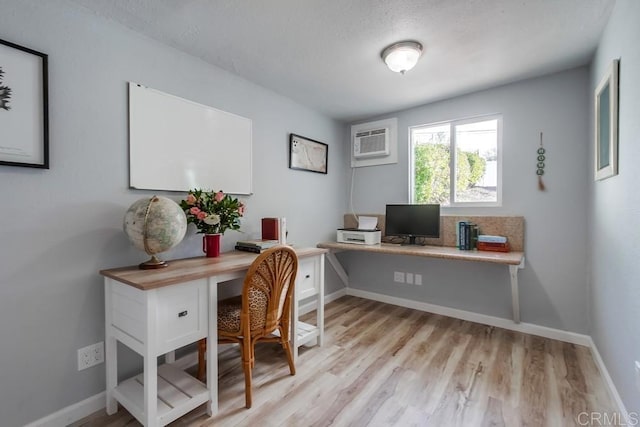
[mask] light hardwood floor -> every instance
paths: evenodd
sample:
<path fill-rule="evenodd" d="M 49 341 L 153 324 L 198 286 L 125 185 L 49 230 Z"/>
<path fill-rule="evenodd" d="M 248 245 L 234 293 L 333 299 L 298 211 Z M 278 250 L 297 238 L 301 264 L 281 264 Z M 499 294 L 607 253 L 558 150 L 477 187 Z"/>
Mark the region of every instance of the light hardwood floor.
<path fill-rule="evenodd" d="M 219 355 L 220 414 L 208 419 L 202 406 L 174 422 L 172 426 L 505 426 L 561 426 L 584 425 L 585 416 L 577 418 L 581 412 L 608 413 L 611 417 L 616 411 L 588 348 L 423 312 L 353 297 L 344 297 L 325 306 L 326 342 L 324 347 L 302 348 L 295 376 L 289 376 L 286 358 L 279 345 L 263 344 L 257 348 L 254 381 L 253 408 L 244 409 L 243 376 L 238 348 L 230 347 Z M 140 425 L 121 407 L 117 414 L 108 417 L 102 411 L 72 425 L 118 427 Z"/>

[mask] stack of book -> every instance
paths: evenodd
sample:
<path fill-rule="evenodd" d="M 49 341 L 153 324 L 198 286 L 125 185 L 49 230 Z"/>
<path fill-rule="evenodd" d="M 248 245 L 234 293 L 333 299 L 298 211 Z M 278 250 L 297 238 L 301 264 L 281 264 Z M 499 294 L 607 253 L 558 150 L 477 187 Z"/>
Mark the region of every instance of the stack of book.
<path fill-rule="evenodd" d="M 235 248 L 237 250 L 251 252 L 256 253 L 260 253 L 267 249 L 268 249 L 279 244 L 279 240 L 273 240 L 257 239 L 255 240 L 237 241 Z"/>
<path fill-rule="evenodd" d="M 463 250 L 472 250 L 476 249 L 476 245 L 479 231 L 477 224 L 465 221 L 458 222 L 457 237 L 457 245 L 458 249 Z"/>
<path fill-rule="evenodd" d="M 478 250 L 487 251 L 505 252 L 509 252 L 510 250 L 509 244 L 506 237 L 502 236 L 483 235 L 479 235 L 477 245 Z"/>

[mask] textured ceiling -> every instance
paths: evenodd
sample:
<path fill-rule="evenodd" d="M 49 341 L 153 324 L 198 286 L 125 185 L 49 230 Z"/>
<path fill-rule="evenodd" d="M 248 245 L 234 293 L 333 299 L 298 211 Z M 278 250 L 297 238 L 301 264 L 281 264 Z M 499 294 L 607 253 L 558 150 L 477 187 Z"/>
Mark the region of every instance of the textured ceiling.
<path fill-rule="evenodd" d="M 422 104 L 530 77 L 551 73 L 586 64 L 590 61 L 615 0 L 263 0 L 71 0 L 95 13 L 199 58 L 340 120 L 351 121 Z M 389 71 L 380 58 L 380 52 L 388 45 L 406 39 L 416 40 L 423 44 L 425 51 L 416 67 L 403 76 Z"/>

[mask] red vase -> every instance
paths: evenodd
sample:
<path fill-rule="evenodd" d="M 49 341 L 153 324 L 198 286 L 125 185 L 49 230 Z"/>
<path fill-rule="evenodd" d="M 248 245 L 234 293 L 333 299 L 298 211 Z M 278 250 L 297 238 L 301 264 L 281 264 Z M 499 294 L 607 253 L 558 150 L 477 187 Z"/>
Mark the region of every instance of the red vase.
<path fill-rule="evenodd" d="M 220 248 L 221 234 L 205 234 L 203 237 L 203 251 L 206 255 L 206 257 L 218 257 L 220 253 Z"/>

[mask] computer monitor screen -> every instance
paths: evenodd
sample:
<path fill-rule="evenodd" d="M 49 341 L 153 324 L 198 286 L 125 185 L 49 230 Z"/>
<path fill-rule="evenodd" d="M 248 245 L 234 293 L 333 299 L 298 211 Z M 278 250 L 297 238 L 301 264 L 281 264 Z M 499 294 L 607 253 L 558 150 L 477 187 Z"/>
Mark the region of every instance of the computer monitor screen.
<path fill-rule="evenodd" d="M 386 205 L 385 226 L 385 236 L 394 236 L 409 237 L 409 244 L 416 244 L 415 237 L 439 238 L 440 234 L 440 205 L 436 204 L 395 204 L 393 205 Z"/>

